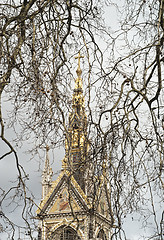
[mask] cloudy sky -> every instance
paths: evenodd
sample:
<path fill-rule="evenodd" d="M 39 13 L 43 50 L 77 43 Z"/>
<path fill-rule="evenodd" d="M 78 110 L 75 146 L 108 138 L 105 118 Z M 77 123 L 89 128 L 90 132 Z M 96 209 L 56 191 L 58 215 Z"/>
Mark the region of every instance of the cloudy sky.
<path fill-rule="evenodd" d="M 40 149 L 40 154 L 32 157 L 30 153 L 26 153 L 31 147 L 33 144 L 32 139 L 27 142 L 23 142 L 22 145 L 17 148 L 18 156 L 21 164 L 29 176 L 29 179 L 27 183 L 29 188 L 32 192 L 35 197 L 36 204 L 39 204 L 41 197 L 41 178 L 42 170 L 44 166 L 45 154 L 45 149 Z M 0 180 L 1 188 L 7 190 L 16 185 L 16 182 L 18 174 L 16 167 L 16 162 L 13 153 L 0 161 Z M 125 227 L 127 234 L 129 240 L 140 240 L 140 235 L 145 234 L 144 230 L 142 229 L 137 215 L 133 215 L 135 216 L 130 216 L 126 218 L 125 223 Z M 61 161 L 64 157 L 64 153 L 63 149 L 55 149 L 54 151 L 50 150 L 49 154 L 50 156 L 50 160 L 54 174 L 54 180 L 56 179 L 60 171 L 61 165 Z M 19 217 L 20 212 L 19 208 L 13 211 L 13 206 L 9 206 L 10 199 L 7 200 L 3 206 L 4 211 L 12 220 L 18 224 L 23 225 L 22 220 L 20 216 Z M 112 29 L 117 30 L 117 22 L 116 11 L 114 7 L 109 7 L 111 8 L 106 8 L 105 16 L 105 20 Z M 15 147 L 15 141 L 14 143 L 15 136 L 15 131 L 11 128 L 6 128 L 5 136 Z M 7 102 L 3 102 L 3 114 L 6 119 L 7 117 L 7 112 L 12 108 Z M 0 156 L 4 153 L 9 150 L 4 142 L 0 139 Z M 0 232 L 0 239 L 4 240 L 4 233 Z M 19 125 L 16 130 L 19 131 Z M 149 229 L 151 232 L 151 225 Z M 28 237 L 25 238 L 28 239 Z"/>

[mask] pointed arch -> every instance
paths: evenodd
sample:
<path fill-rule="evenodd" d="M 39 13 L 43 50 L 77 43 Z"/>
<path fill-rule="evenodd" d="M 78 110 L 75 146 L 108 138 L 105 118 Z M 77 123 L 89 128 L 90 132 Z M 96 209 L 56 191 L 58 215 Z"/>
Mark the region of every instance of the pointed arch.
<path fill-rule="evenodd" d="M 105 233 L 103 229 L 99 229 L 101 230 L 98 232 L 97 238 L 100 240 L 107 240 L 106 234 Z"/>
<path fill-rule="evenodd" d="M 55 231 L 51 233 L 51 235 L 50 239 L 55 240 L 81 240 L 81 239 L 78 234 L 78 233 L 75 229 L 70 226 L 66 225 L 61 225 L 60 227 L 55 230 Z"/>

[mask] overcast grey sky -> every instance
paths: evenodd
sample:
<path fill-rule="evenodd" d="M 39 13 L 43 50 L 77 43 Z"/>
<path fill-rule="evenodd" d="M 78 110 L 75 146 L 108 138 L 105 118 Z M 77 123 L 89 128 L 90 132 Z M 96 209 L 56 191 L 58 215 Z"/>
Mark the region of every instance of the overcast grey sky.
<path fill-rule="evenodd" d="M 41 159 L 37 154 L 31 161 L 31 155 L 25 152 L 30 149 L 31 145 L 35 143 L 29 140 L 28 142 L 23 142 L 22 147 L 18 148 L 18 156 L 21 164 L 24 168 L 26 172 L 29 176 L 28 187 L 33 193 L 36 199 L 36 204 L 39 204 L 41 197 L 41 173 L 43 168 L 45 157 L 45 151 L 43 148 L 41 151 Z M 0 184 L 3 189 L 8 190 L 12 186 L 14 186 L 18 175 L 17 176 L 16 163 L 13 154 L 11 154 L 0 161 Z M 125 229 L 127 229 L 127 236 L 129 240 L 140 240 L 140 234 L 145 234 L 144 230 L 142 229 L 137 215 L 133 215 L 126 218 L 125 223 Z M 53 153 L 51 149 L 49 153 L 50 157 L 50 160 L 54 174 L 54 180 L 56 179 L 60 170 L 61 166 L 61 161 L 64 157 L 64 153 L 63 149 L 55 149 Z M 113 31 L 117 29 L 117 12 L 114 7 L 109 6 L 106 10 L 104 17 L 105 17 L 105 21 L 109 24 L 109 27 L 113 29 Z M 12 128 L 8 128 L 5 132 L 6 138 L 11 141 L 12 144 L 15 145 L 13 139 L 15 139 L 15 134 Z M 19 210 L 13 211 L 15 212 L 8 213 L 11 218 L 15 222 L 22 225 L 22 219 L 18 217 L 19 215 Z M 8 110 L 12 107 L 7 102 L 3 102 L 3 114 L 6 118 Z M 0 154 L 5 153 L 8 149 L 5 143 L 0 140 Z M 6 205 L 2 207 L 4 207 L 6 212 L 12 210 Z M 5 240 L 4 233 L 0 233 L 0 239 Z M 19 125 L 17 129 L 19 132 Z M 151 232 L 151 225 L 149 229 Z M 74 72 L 77 70 L 75 68 Z M 28 237 L 25 238 L 28 239 Z"/>

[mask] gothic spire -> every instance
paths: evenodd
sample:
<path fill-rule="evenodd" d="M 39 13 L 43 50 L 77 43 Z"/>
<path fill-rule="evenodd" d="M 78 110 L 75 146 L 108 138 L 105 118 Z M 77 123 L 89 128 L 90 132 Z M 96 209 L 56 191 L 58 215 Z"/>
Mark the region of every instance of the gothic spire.
<path fill-rule="evenodd" d="M 44 169 L 42 175 L 42 198 L 44 198 L 47 194 L 51 186 L 53 172 L 51 166 L 50 168 L 49 153 L 48 155 L 49 148 L 50 147 L 46 146 L 46 156 Z"/>
<path fill-rule="evenodd" d="M 79 51 L 77 58 L 76 56 L 75 59 L 78 59 L 78 66 L 76 71 L 77 75 L 77 77 L 75 80 L 75 87 L 73 92 L 72 101 L 72 110 L 69 116 L 68 137 L 67 135 L 66 144 L 67 165 L 68 169 L 71 169 L 75 178 L 79 184 L 83 188 L 84 183 L 82 179 L 84 174 L 84 173 L 81 172 L 83 171 L 82 166 L 84 164 L 86 152 L 87 150 L 86 138 L 87 132 L 87 118 L 85 112 L 84 100 L 83 91 L 82 76 L 81 78 L 82 72 L 80 65 L 80 59 L 84 57 L 82 56 L 81 56 Z"/>
<path fill-rule="evenodd" d="M 78 66 L 76 71 L 77 75 L 77 77 L 75 81 L 75 86 L 72 98 L 72 110 L 69 117 L 69 126 L 68 130 L 69 134 L 69 140 L 70 144 L 69 146 L 71 150 L 76 148 L 77 151 L 80 151 L 84 143 L 84 137 L 86 136 L 86 132 L 87 118 L 85 112 L 84 99 L 83 92 L 82 79 L 81 77 L 82 71 L 80 67 L 80 59 L 84 57 L 80 55 L 80 52 L 79 52 L 77 57 L 74 58 L 77 59 L 78 59 Z"/>
<path fill-rule="evenodd" d="M 49 148 L 47 144 L 46 149 L 46 157 L 45 162 L 44 171 L 45 173 L 49 172 L 50 167 L 49 154 L 48 155 Z"/>

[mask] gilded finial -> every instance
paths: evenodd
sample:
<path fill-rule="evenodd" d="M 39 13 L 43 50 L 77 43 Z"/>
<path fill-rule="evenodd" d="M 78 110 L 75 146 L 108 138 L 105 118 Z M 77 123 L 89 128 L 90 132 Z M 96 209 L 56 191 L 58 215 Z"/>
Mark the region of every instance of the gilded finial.
<path fill-rule="evenodd" d="M 80 59 L 85 57 L 80 55 L 80 51 L 79 50 L 78 56 L 75 57 L 75 59 L 78 59 L 78 67 L 76 71 L 78 77 L 75 81 L 75 90 L 80 89 L 82 90 L 82 81 L 81 77 L 82 71 L 80 67 Z"/>
<path fill-rule="evenodd" d="M 80 59 L 85 57 L 80 55 L 80 51 L 79 50 L 78 56 L 75 57 L 75 59 L 78 59 L 78 67 L 76 71 L 78 77 L 80 78 L 81 76 L 82 71 L 80 67 Z"/>

